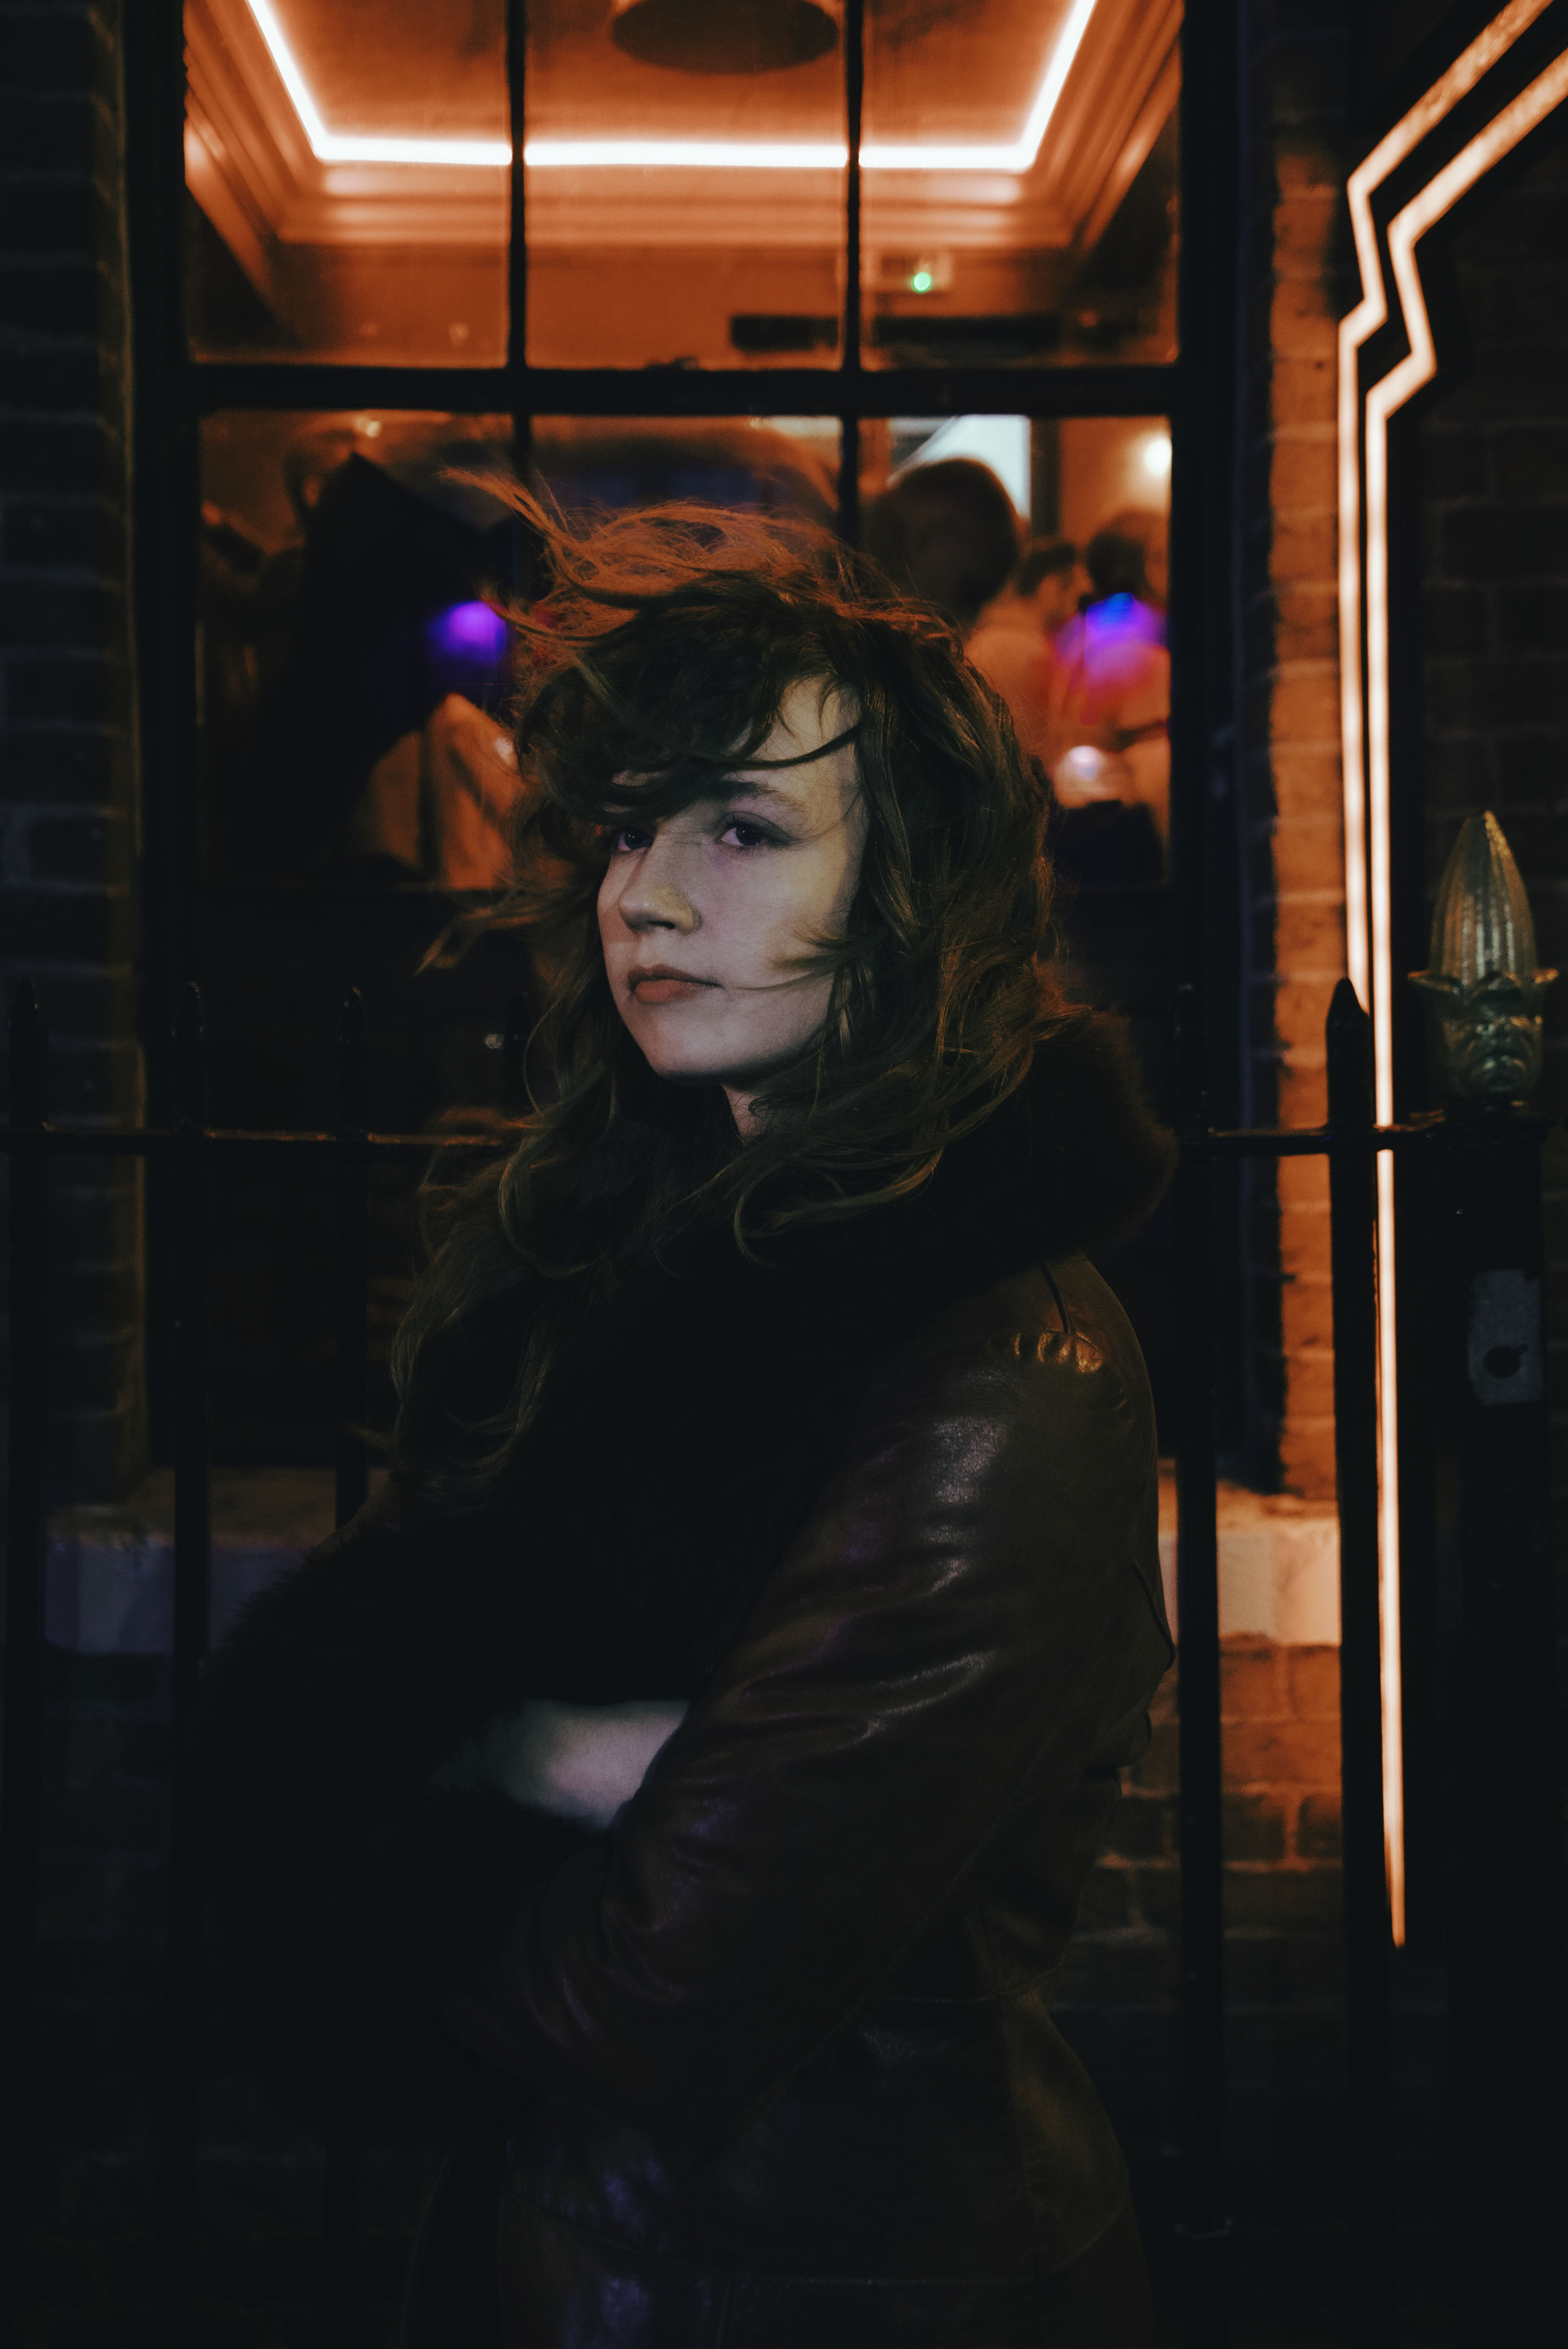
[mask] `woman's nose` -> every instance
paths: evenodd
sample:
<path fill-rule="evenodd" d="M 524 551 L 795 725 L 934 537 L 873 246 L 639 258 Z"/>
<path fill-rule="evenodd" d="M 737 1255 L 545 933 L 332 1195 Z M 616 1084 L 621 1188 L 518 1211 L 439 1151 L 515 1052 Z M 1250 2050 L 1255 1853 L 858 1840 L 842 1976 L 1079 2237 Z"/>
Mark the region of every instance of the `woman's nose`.
<path fill-rule="evenodd" d="M 633 932 L 668 928 L 686 936 L 700 926 L 700 917 L 688 896 L 665 865 L 656 846 L 640 860 L 640 867 L 623 892 L 618 907 L 623 920 Z"/>

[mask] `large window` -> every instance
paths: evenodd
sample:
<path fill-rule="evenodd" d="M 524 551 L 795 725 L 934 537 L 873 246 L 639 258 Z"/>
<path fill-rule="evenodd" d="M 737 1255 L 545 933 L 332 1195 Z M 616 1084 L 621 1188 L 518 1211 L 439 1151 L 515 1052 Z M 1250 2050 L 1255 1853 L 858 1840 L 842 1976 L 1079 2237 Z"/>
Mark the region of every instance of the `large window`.
<path fill-rule="evenodd" d="M 1157 1085 L 1170 989 L 1166 930 L 1170 670 L 1163 616 L 1177 352 L 1179 7 L 1170 0 L 186 0 L 184 215 L 176 224 L 187 365 L 167 387 L 191 428 L 194 565 L 165 606 L 195 617 L 196 657 L 176 654 L 149 776 L 169 778 L 159 983 L 195 974 L 206 985 L 220 1116 L 237 1123 L 327 1116 L 332 1006 L 351 982 L 368 999 L 374 1123 L 406 1128 L 500 1088 L 508 1005 L 527 977 L 496 954 L 415 985 L 419 957 L 458 904 L 500 877 L 517 778 L 506 730 L 511 647 L 498 607 L 536 591 L 531 547 L 496 485 L 526 479 L 573 515 L 681 498 L 804 516 L 858 538 L 909 588 L 945 606 L 1010 701 L 1054 802 L 1068 940 L 1084 991 L 1131 1012 Z M 315 1234 L 280 1188 L 235 1197 L 232 1257 L 293 1268 L 218 1316 L 213 1373 L 221 1445 L 238 1454 L 321 1450 L 330 1422 Z M 389 1202 L 376 1242 L 390 1329 L 410 1248 Z"/>

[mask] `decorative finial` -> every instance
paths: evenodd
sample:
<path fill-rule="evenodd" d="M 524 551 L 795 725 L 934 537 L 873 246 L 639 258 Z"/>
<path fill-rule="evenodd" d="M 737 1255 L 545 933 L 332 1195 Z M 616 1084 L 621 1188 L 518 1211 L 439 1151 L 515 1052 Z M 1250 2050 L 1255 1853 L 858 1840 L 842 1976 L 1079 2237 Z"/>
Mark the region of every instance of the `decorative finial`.
<path fill-rule="evenodd" d="M 1519 1101 L 1539 1081 L 1542 1059 L 1541 998 L 1558 973 L 1538 968 L 1533 924 L 1522 882 L 1502 831 L 1491 812 L 1465 819 L 1439 883 L 1431 933 L 1431 968 L 1410 976 L 1433 1007 L 1444 1089 L 1466 1101 Z"/>

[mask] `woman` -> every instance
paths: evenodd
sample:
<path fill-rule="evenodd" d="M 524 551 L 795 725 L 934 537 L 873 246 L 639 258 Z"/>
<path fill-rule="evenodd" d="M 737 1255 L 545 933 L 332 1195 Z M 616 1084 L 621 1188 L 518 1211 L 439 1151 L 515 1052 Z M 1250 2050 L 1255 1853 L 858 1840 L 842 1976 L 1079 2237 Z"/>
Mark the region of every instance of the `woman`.
<path fill-rule="evenodd" d="M 1049 2021 L 1048 1996 L 1082 1888 L 1171 1653 L 1159 1587 L 1153 1424 L 1136 1342 L 1079 1248 L 1137 1217 L 1164 1182 L 1169 1145 L 1140 1108 L 1115 1032 L 1057 998 L 1039 797 L 1005 716 L 942 622 L 892 598 L 826 540 L 672 511 L 552 544 L 558 575 L 516 740 L 536 794 L 513 894 L 492 914 L 543 947 L 553 988 L 535 1044 L 536 1102 L 497 1164 L 440 1201 L 440 1243 L 398 1343 L 402 1398 L 388 1495 L 257 1609 L 215 1674 L 205 1735 L 211 1844 L 236 2007 L 297 2106 L 360 2137 L 434 2113 L 461 2143 L 415 2274 L 411 2338 L 565 2345 L 1147 2344 L 1152 2333 L 1123 2162 L 1088 2082 Z M 472 2295 L 499 2289 L 499 2333 Z"/>

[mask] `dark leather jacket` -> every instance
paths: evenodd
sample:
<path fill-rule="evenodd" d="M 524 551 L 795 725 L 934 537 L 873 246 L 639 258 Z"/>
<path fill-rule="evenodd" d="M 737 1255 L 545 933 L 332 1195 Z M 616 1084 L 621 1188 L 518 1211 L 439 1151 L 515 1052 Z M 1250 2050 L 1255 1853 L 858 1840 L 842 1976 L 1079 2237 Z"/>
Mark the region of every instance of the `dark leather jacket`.
<path fill-rule="evenodd" d="M 492 1506 L 455 1518 L 421 1498 L 417 1471 L 256 1607 L 209 1675 L 200 1755 L 212 1905 L 235 2046 L 282 2106 L 343 2141 L 455 2129 L 465 2141 L 415 2278 L 418 2349 L 480 2342 L 489 2317 L 454 2313 L 488 2268 L 499 2184 L 482 2132 L 509 2137 L 501 2268 L 513 2334 L 555 2349 L 705 2343 L 712 2307 L 728 2349 L 834 2337 L 822 2306 L 749 2333 L 736 2295 L 853 2292 L 853 2349 L 916 2341 L 928 2288 L 979 2295 L 938 2339 L 1033 2338 L 1046 2289 L 1113 2220 L 1125 2189 L 1121 2159 L 1089 2084 L 1049 2021 L 1048 2000 L 1081 1889 L 1169 1653 L 1157 1566 L 1155 1437 L 1144 1369 L 1122 1312 L 1078 1248 L 1148 1204 L 1170 1165 L 1109 1030 L 1083 1020 L 1043 1044 L 1026 1088 L 944 1155 L 934 1180 L 908 1200 L 788 1236 L 754 1262 L 718 1227 L 634 1278 L 561 1372 Z M 437 1795 L 442 1766 L 490 1723 L 530 1698 L 689 1698 L 691 1712 L 607 1837 L 497 1799 Z M 503 1371 L 518 1340 L 504 1311 L 490 1334 Z"/>
<path fill-rule="evenodd" d="M 955 1306 L 885 1366 L 860 1411 L 836 1474 L 729 1654 L 603 1845 L 565 1866 L 444 2010 L 448 2025 L 480 2054 L 547 2092 L 512 2139 L 501 2262 L 511 2337 L 550 2343 L 698 2339 L 676 2318 L 699 2274 L 725 2293 L 793 2286 L 802 2340 L 820 2337 L 826 2284 L 853 2288 L 861 2343 L 910 2339 L 912 2279 L 1017 2301 L 1094 2242 L 1116 2217 L 1127 2189 L 1123 2161 L 1091 2085 L 1050 2019 L 1050 1990 L 1125 1767 L 1144 1749 L 1147 1704 L 1171 1656 L 1158 1568 L 1155 1433 L 1141 1360 L 1119 1307 L 1081 1257 L 1020 1273 Z M 670 2330 L 617 2329 L 614 2313 L 635 2276 L 667 2297 Z"/>

